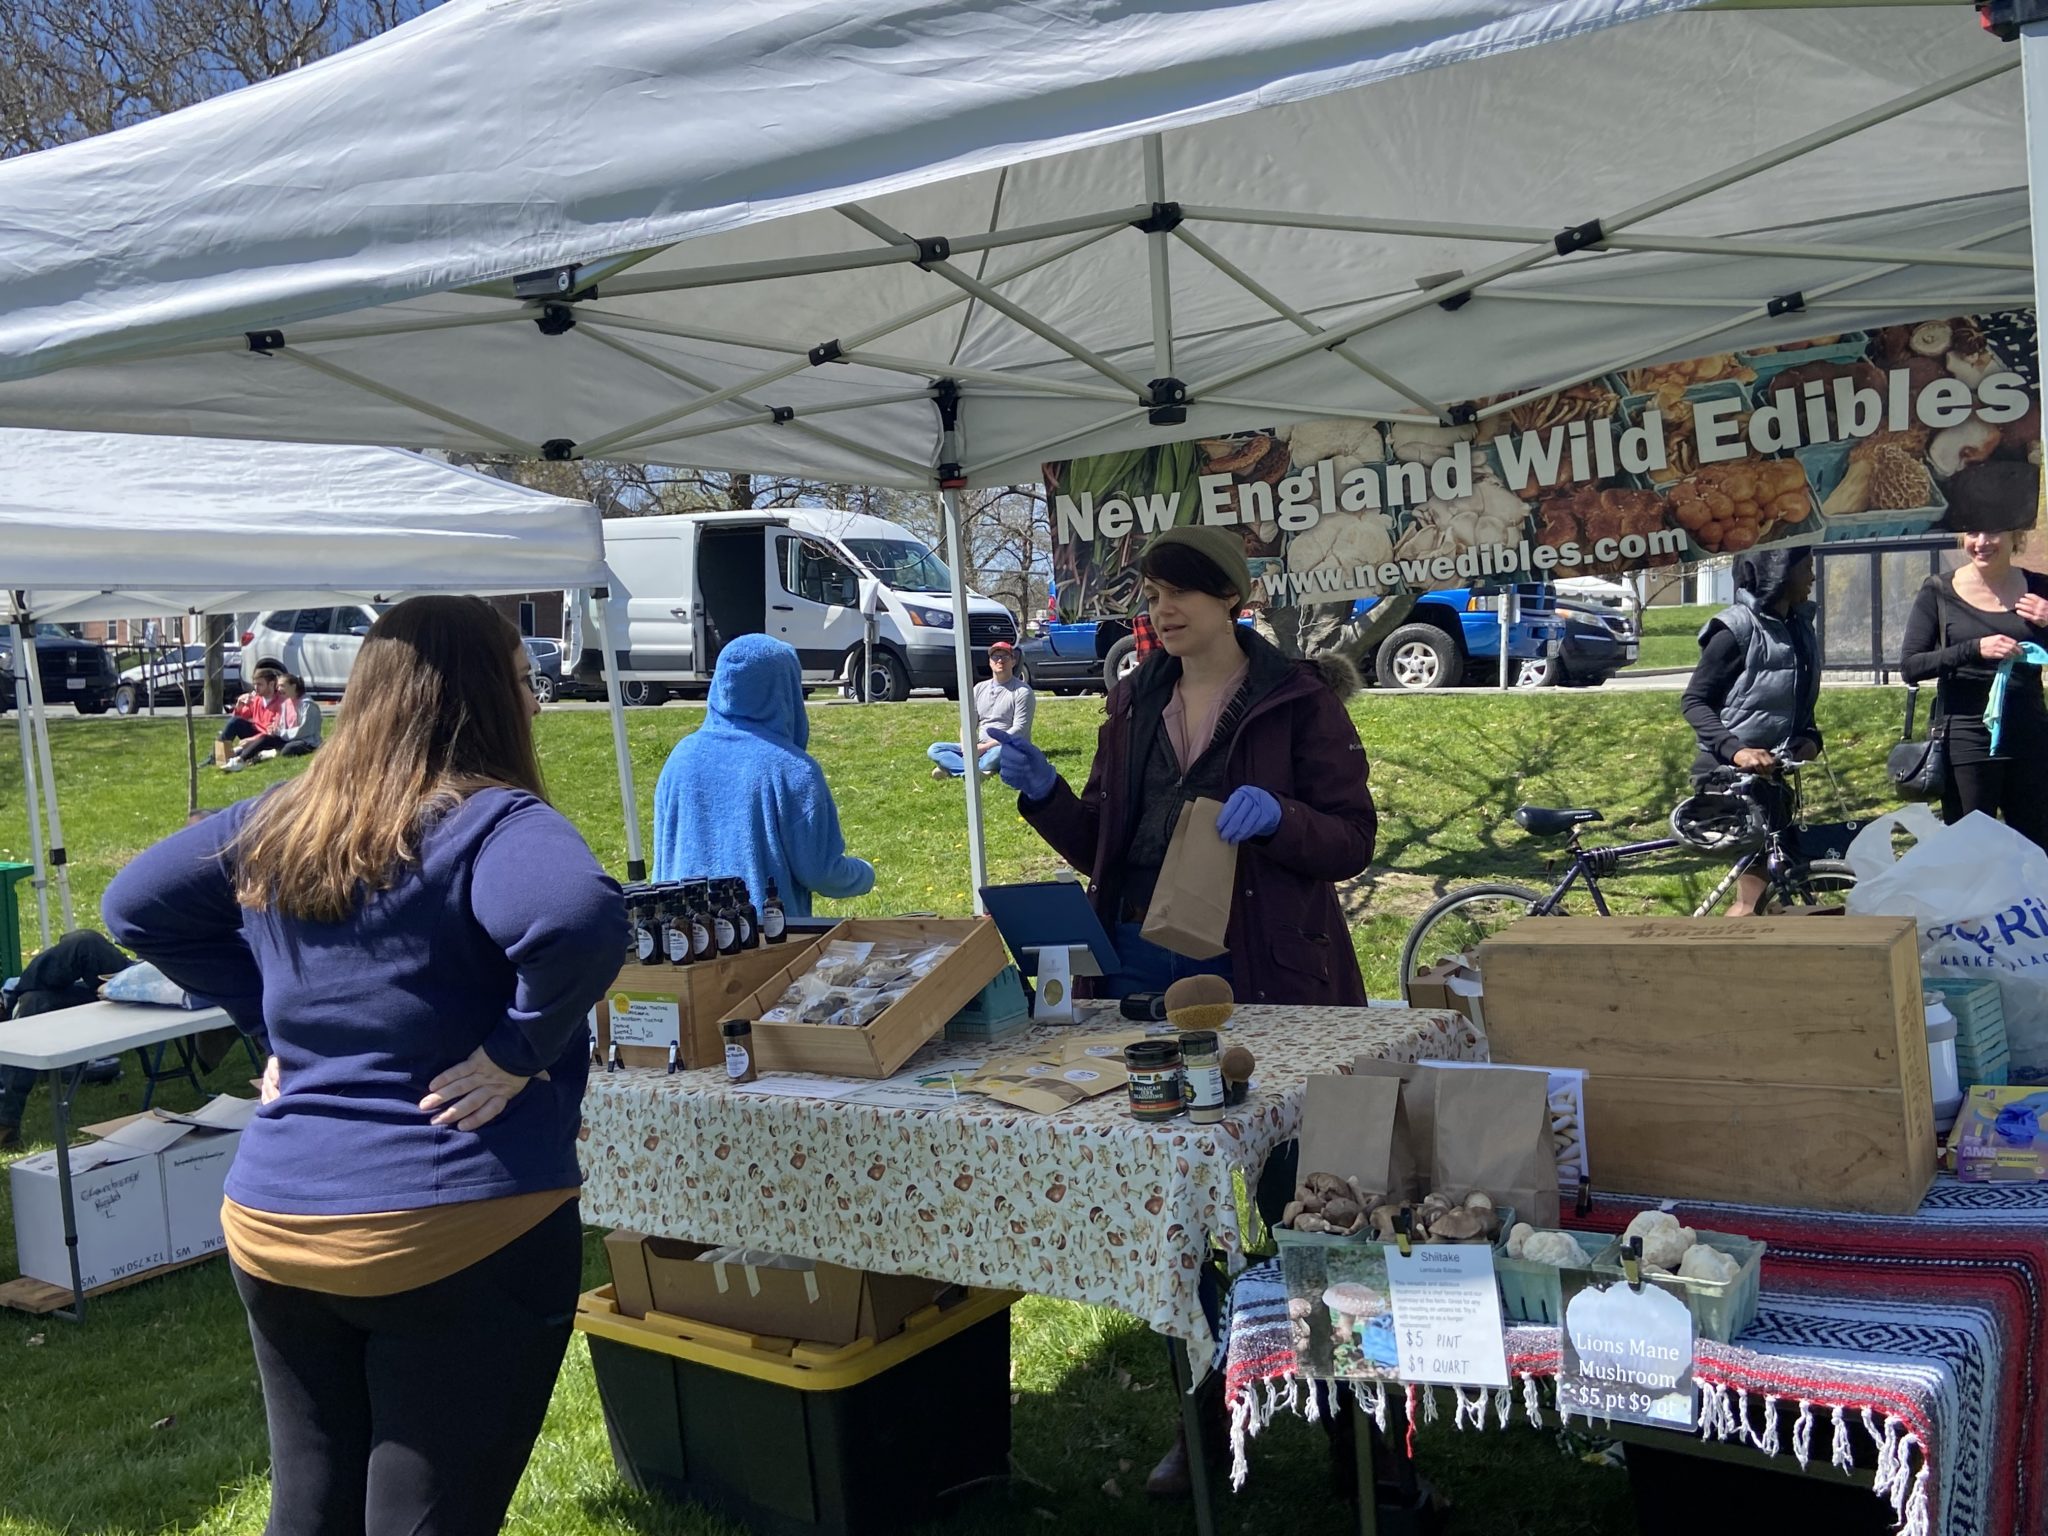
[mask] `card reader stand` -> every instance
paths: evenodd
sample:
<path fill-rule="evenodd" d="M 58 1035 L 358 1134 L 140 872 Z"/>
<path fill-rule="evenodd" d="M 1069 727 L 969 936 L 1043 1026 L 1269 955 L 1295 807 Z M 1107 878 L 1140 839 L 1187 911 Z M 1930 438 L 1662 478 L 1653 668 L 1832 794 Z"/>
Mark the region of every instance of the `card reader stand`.
<path fill-rule="evenodd" d="M 1077 976 L 1101 976 L 1102 969 L 1091 947 L 1085 944 L 1026 946 L 1023 953 L 1031 957 L 1035 988 L 1032 1018 L 1037 1023 L 1073 1023 L 1075 1019 L 1073 1003 L 1073 978 Z"/>

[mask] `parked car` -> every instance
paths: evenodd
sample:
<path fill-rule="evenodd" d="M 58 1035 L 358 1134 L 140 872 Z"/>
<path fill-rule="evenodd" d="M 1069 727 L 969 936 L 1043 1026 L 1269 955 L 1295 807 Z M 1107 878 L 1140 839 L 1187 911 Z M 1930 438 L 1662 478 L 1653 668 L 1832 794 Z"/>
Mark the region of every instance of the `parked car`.
<path fill-rule="evenodd" d="M 1418 691 L 1456 686 L 1485 673 L 1496 678 L 1500 643 L 1497 595 L 1462 588 L 1425 593 L 1405 622 L 1382 641 L 1372 661 L 1372 676 L 1381 686 Z M 1048 619 L 1019 646 L 1021 668 L 1033 687 L 1058 692 L 1110 687 L 1141 659 L 1131 623 L 1121 620 L 1059 622 L 1055 594 L 1048 602 Z M 1550 592 L 1539 584 L 1519 586 L 1520 610 L 1509 631 L 1509 655 L 1518 663 L 1549 660 L 1565 637 Z M 1353 617 L 1362 619 L 1379 600 L 1375 598 L 1357 601 Z"/>
<path fill-rule="evenodd" d="M 335 607 L 261 612 L 241 637 L 241 655 L 256 658 L 250 674 L 267 666 L 299 676 L 311 694 L 337 696 L 343 692 L 364 636 L 388 605 L 351 604 Z"/>
<path fill-rule="evenodd" d="M 1555 656 L 1523 661 L 1515 680 L 1519 688 L 1554 686 L 1579 687 L 1598 686 L 1640 658 L 1640 633 L 1631 612 L 1615 610 L 1598 602 L 1560 601 L 1558 611 L 1566 626 L 1563 640 Z"/>
<path fill-rule="evenodd" d="M 553 703 L 563 695 L 563 648 L 561 642 L 543 637 L 524 637 L 522 642 L 528 652 L 533 672 L 535 697 L 543 704 Z"/>
<path fill-rule="evenodd" d="M 118 681 L 109 653 L 100 645 L 73 636 L 56 624 L 37 624 L 34 637 L 38 671 L 46 705 L 69 703 L 81 714 L 94 715 L 105 713 L 113 700 Z M 0 705 L 1 710 L 17 703 L 11 628 L 0 628 Z"/>
<path fill-rule="evenodd" d="M 206 645 L 197 643 L 183 645 L 180 651 L 161 651 L 122 671 L 111 703 L 116 714 L 128 716 L 148 708 L 152 690 L 157 703 L 183 708 L 186 687 L 191 689 L 195 703 L 204 695 Z M 228 645 L 222 651 L 223 696 L 230 703 L 243 689 L 239 647 Z"/>

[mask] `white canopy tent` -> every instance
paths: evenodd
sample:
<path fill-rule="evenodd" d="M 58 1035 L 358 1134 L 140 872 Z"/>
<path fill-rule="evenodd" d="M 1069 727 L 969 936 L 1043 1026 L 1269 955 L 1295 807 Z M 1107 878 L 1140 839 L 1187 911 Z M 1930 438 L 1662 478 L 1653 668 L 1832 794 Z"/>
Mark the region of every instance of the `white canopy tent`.
<path fill-rule="evenodd" d="M 386 37 L 284 78 L 122 133 L 0 165 L 0 243 L 11 268 L 0 332 L 0 420 L 45 426 L 356 441 L 642 460 L 947 490 L 956 586 L 962 581 L 955 488 L 1035 476 L 1039 461 L 1322 415 L 1457 419 L 1484 395 L 1539 395 L 1623 365 L 2034 300 L 2022 52 L 1981 30 L 1969 4 L 1679 4 L 1672 0 L 1246 0 L 1195 9 L 1167 0 L 1105 8 L 1077 0 L 726 0 L 680 8 L 649 0 L 455 0 Z M 968 777 L 975 884 L 982 883 L 978 786 Z M 963 736 L 971 730 L 965 635 L 959 649 Z"/>
<path fill-rule="evenodd" d="M 359 601 L 387 601 L 418 592 L 500 593 L 604 588 L 609 582 L 595 508 L 394 449 L 0 428 L 0 589 L 15 638 L 17 709 L 44 942 L 49 936 L 45 857 L 56 872 L 66 927 L 72 914 L 42 688 L 32 638 L 37 623 L 175 613 L 208 614 Z M 611 679 L 613 727 L 632 878 L 642 875 L 638 819 L 615 679 Z"/>

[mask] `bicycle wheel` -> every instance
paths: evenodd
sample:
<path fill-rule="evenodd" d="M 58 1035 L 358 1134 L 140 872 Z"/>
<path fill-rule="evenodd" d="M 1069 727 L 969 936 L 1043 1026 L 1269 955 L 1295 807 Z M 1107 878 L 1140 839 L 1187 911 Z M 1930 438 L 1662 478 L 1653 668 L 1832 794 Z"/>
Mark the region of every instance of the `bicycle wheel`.
<path fill-rule="evenodd" d="M 1837 860 L 1814 860 L 1787 881 L 1793 899 L 1791 905 L 1810 907 L 1837 904 L 1856 883 L 1856 876 L 1848 863 Z M 1767 894 L 1764 912 L 1781 909 L 1779 894 L 1775 889 Z"/>
<path fill-rule="evenodd" d="M 1434 903 L 1412 927 L 1402 950 L 1400 974 L 1403 992 L 1418 970 L 1449 954 L 1472 954 L 1482 941 L 1530 914 L 1532 906 L 1545 899 L 1544 893 L 1524 886 L 1491 882 L 1451 891 Z"/>

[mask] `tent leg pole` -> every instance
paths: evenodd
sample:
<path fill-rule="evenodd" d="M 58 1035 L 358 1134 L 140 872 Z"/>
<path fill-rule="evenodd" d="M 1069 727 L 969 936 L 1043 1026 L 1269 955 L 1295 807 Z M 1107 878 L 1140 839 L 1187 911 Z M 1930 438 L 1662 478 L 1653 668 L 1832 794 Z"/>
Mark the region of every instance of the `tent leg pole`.
<path fill-rule="evenodd" d="M 18 650 L 17 655 L 26 655 L 26 675 L 32 702 L 31 733 L 35 740 L 44 796 L 44 810 L 49 837 L 49 863 L 57 882 L 64 933 L 74 928 L 73 902 L 68 877 L 67 858 L 58 804 L 45 702 L 32 629 L 18 628 L 25 650 Z"/>
<path fill-rule="evenodd" d="M 2030 187 L 2048 187 L 2048 22 L 2030 22 L 2021 27 L 2022 90 Z M 2031 246 L 2034 264 L 2034 286 L 2038 304 L 2048 263 L 2048 195 L 2031 198 Z"/>
<path fill-rule="evenodd" d="M 954 617 L 956 682 L 959 696 L 960 747 L 963 755 L 972 905 L 977 916 L 984 910 L 980 889 L 987 883 L 980 773 L 977 754 L 978 724 L 974 713 L 972 644 L 964 566 L 965 544 L 958 489 L 949 485 L 942 489 L 942 495 Z M 948 433 L 949 451 L 954 434 Z"/>
<path fill-rule="evenodd" d="M 609 630 L 607 615 L 609 593 L 601 590 L 593 594 L 595 613 L 607 687 L 607 698 L 620 790 L 626 842 L 628 882 L 641 882 L 647 878 L 647 868 L 642 844 L 635 786 L 626 730 L 616 653 Z"/>
<path fill-rule="evenodd" d="M 30 706 L 26 697 L 21 669 L 18 665 L 15 669 L 15 700 L 26 808 L 29 824 L 28 835 L 34 871 L 31 882 L 36 896 L 41 947 L 47 948 L 51 942 L 48 868 L 45 856 L 45 834 L 30 718 Z M 13 625 L 14 644 L 12 654 L 18 658 L 27 654 L 27 640 L 23 624 L 17 620 Z"/>

